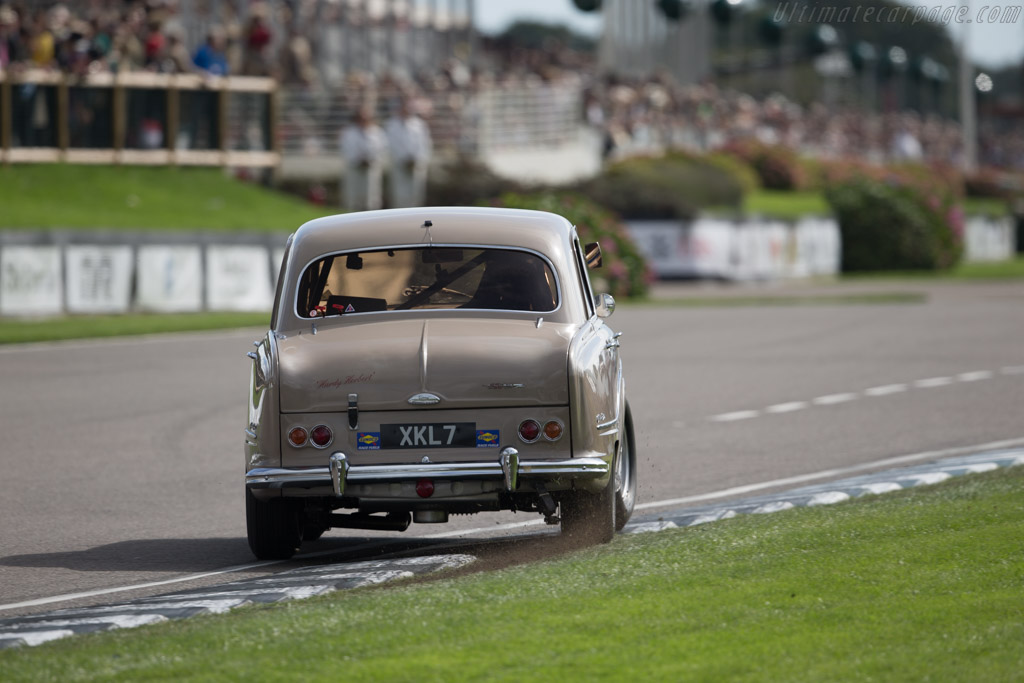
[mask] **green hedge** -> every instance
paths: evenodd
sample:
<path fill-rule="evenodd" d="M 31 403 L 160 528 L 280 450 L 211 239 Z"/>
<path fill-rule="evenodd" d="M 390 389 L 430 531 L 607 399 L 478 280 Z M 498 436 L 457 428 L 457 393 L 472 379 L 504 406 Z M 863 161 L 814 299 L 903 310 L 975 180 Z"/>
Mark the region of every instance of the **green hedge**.
<path fill-rule="evenodd" d="M 625 218 L 634 219 L 685 219 L 694 217 L 701 209 L 712 207 L 741 207 L 745 187 L 733 169 L 727 168 L 727 162 L 679 153 L 671 153 L 663 156 L 632 158 L 608 165 L 600 175 L 577 186 L 574 190 Z"/>
<path fill-rule="evenodd" d="M 962 254 L 963 219 L 962 210 L 951 195 L 935 192 L 927 193 L 911 184 L 880 181 L 861 177 L 836 183 L 825 192 L 840 224 L 842 254 L 841 267 L 843 272 L 891 270 L 934 270 L 950 268 L 958 262 Z"/>
<path fill-rule="evenodd" d="M 594 286 L 599 292 L 607 292 L 617 297 L 641 297 L 645 295 L 654 276 L 625 228 L 614 215 L 589 199 L 572 193 L 558 192 L 545 192 L 530 194 L 507 193 L 489 204 L 495 206 L 545 211 L 563 216 L 576 226 L 581 242 L 600 242 L 602 250 L 603 266 L 590 273 Z"/>

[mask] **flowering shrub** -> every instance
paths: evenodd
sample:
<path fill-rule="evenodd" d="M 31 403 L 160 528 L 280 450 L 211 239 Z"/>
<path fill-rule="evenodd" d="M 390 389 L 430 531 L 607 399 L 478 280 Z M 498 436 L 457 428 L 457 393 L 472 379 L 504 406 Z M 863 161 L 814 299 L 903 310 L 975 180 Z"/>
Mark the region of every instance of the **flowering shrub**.
<path fill-rule="evenodd" d="M 720 151 L 733 156 L 749 164 L 756 172 L 763 188 L 770 190 L 800 190 L 806 187 L 806 175 L 803 162 L 795 150 L 781 145 L 768 145 L 751 140 L 733 142 L 724 147 Z"/>
<path fill-rule="evenodd" d="M 835 183 L 825 193 L 840 224 L 842 256 L 841 267 L 844 272 L 882 270 L 933 270 L 950 268 L 959 261 L 963 250 L 964 215 L 957 197 L 950 192 L 942 192 L 942 183 L 929 183 L 909 177 L 892 176 L 882 181 L 866 177 L 857 177 Z"/>
<path fill-rule="evenodd" d="M 576 194 L 544 192 L 533 194 L 521 194 L 507 193 L 489 204 L 493 206 L 546 211 L 563 216 L 576 226 L 582 243 L 600 242 L 604 265 L 591 273 L 595 288 L 599 291 L 605 291 L 617 297 L 640 297 L 645 295 L 654 276 L 625 228 L 613 214 L 586 198 Z"/>
<path fill-rule="evenodd" d="M 575 190 L 625 218 L 634 219 L 684 219 L 694 217 L 701 208 L 729 206 L 738 208 L 742 202 L 744 188 L 737 176 L 722 164 L 703 157 L 674 152 L 661 156 L 632 158 L 610 164 L 598 176 L 579 185 Z"/>

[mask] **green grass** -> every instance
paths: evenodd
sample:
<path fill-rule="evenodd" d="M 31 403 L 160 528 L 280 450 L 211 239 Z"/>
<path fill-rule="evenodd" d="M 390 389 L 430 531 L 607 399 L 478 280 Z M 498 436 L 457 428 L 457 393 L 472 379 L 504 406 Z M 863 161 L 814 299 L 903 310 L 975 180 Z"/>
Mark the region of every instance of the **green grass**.
<path fill-rule="evenodd" d="M 964 210 L 969 215 L 978 215 L 994 217 L 1002 217 L 1008 215 L 1010 207 L 1007 201 L 1003 199 L 969 197 L 964 200 Z"/>
<path fill-rule="evenodd" d="M 66 228 L 71 229 L 116 229 L 293 231 L 305 221 L 333 212 L 288 196 L 230 178 L 218 169 L 109 166 L 81 166 L 61 164 L 0 166 L 0 229 Z"/>
<path fill-rule="evenodd" d="M 450 681 L 454 680 L 857 681 L 1013 681 L 1024 671 L 1024 467 L 953 479 L 941 485 L 826 507 L 796 509 L 772 515 L 751 515 L 684 530 L 619 537 L 611 544 L 554 560 L 494 572 L 382 589 L 363 590 L 125 631 L 77 637 L 40 646 L 0 652 L 0 668 L 6 681 L 151 680 Z"/>
<path fill-rule="evenodd" d="M 748 194 L 745 198 L 743 208 L 745 212 L 783 220 L 797 220 L 806 215 L 816 215 L 820 216 L 831 215 L 832 211 L 823 194 L 819 192 L 808 191 L 800 192 L 790 192 L 761 190 Z"/>
<path fill-rule="evenodd" d="M 6 344 L 88 338 L 99 338 L 130 335 L 221 329 L 253 326 L 267 328 L 270 320 L 270 313 L 184 313 L 180 314 L 152 314 L 77 316 L 40 320 L 16 320 L 0 318 L 0 344 Z"/>
<path fill-rule="evenodd" d="M 1014 259 L 1000 262 L 982 263 L 962 263 L 948 271 L 891 271 L 852 273 L 846 273 L 841 277 L 845 280 L 852 281 L 879 279 L 925 280 L 941 280 L 945 279 L 965 281 L 1005 280 L 1024 278 L 1024 256 L 1019 255 Z"/>
<path fill-rule="evenodd" d="M 720 307 L 798 306 L 872 305 L 901 304 L 915 304 L 924 303 L 928 300 L 925 294 L 914 292 L 878 292 L 870 293 L 823 295 L 813 295 L 785 294 L 762 296 L 733 296 L 729 295 L 684 297 L 659 299 L 651 298 L 640 300 L 627 301 L 624 305 L 707 308 Z"/>
<path fill-rule="evenodd" d="M 745 196 L 743 207 L 745 212 L 782 220 L 795 221 L 806 215 L 832 215 L 832 210 L 823 193 L 814 191 L 781 191 L 759 190 Z M 964 211 L 970 215 L 981 215 L 993 217 L 1002 217 L 1008 214 L 1009 208 L 1006 200 L 981 198 L 966 198 L 964 202 Z"/>

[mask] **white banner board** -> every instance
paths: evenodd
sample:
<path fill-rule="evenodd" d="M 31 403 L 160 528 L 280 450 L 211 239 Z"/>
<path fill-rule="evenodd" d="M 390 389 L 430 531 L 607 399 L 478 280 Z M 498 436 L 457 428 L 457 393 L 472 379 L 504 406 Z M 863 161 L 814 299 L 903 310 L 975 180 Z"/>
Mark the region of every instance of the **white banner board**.
<path fill-rule="evenodd" d="M 71 313 L 125 313 L 129 310 L 133 260 L 130 246 L 70 245 L 65 248 L 66 298 L 66 310 Z"/>
<path fill-rule="evenodd" d="M 207 290 L 206 295 L 207 309 L 213 311 L 270 311 L 273 299 L 269 267 L 270 263 L 268 249 L 262 246 L 232 246 L 212 245 L 207 248 L 206 279 Z"/>
<path fill-rule="evenodd" d="M 0 314 L 19 316 L 54 315 L 63 313 L 63 290 L 60 248 L 56 246 L 5 246 L 0 251 Z"/>
<path fill-rule="evenodd" d="M 196 245 L 169 246 L 165 245 L 148 245 L 139 247 L 137 257 L 137 281 L 136 304 L 140 310 L 156 312 L 199 312 L 202 308 L 202 285 L 203 281 L 201 248 Z"/>
<path fill-rule="evenodd" d="M 660 278 L 691 278 L 741 280 L 768 280 L 816 275 L 834 275 L 838 273 L 840 261 L 840 238 L 837 222 L 830 218 L 807 218 L 794 225 L 780 221 L 750 219 L 742 221 L 704 217 L 692 221 L 635 221 L 625 224 L 638 247 Z"/>
<path fill-rule="evenodd" d="M 965 222 L 964 261 L 971 262 L 1002 261 L 1014 258 L 1016 252 L 1014 220 L 1010 217 L 968 216 Z"/>

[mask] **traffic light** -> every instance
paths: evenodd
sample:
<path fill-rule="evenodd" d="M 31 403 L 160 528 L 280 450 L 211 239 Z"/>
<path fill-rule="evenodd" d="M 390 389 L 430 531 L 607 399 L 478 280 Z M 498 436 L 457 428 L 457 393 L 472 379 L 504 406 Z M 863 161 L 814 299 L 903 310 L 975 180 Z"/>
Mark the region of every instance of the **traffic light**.
<path fill-rule="evenodd" d="M 686 14 L 688 10 L 687 4 L 682 0 L 656 0 L 656 5 L 668 20 L 675 21 L 680 21 Z"/>
<path fill-rule="evenodd" d="M 575 7 L 579 10 L 585 12 L 594 12 L 600 10 L 602 5 L 602 0 L 572 0 Z"/>

